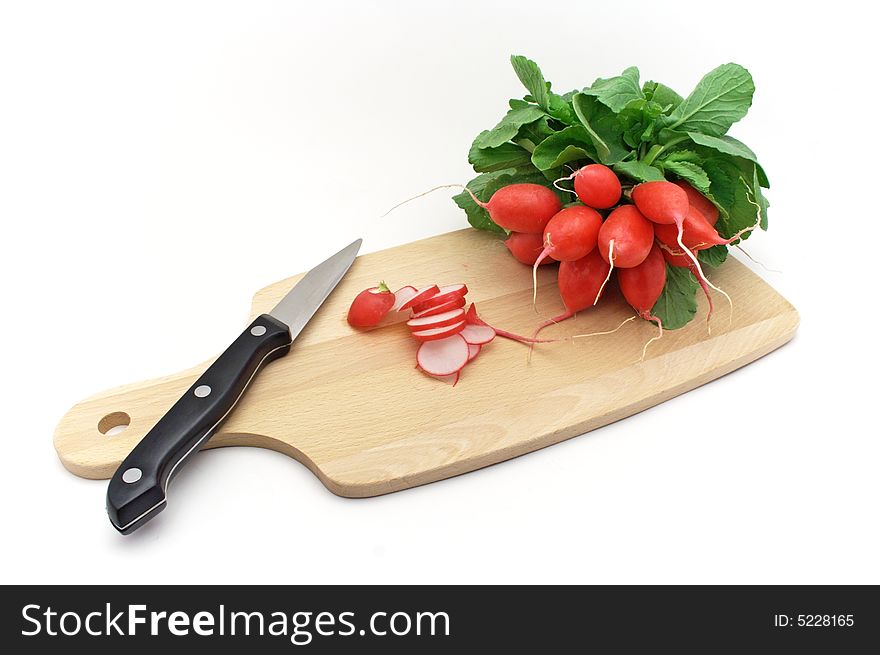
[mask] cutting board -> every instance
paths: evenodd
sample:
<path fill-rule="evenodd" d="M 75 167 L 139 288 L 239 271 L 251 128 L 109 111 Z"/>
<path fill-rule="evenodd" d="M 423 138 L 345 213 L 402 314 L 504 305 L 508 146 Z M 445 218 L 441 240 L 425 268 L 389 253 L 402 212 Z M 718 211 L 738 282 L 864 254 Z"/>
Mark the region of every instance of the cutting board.
<path fill-rule="evenodd" d="M 542 318 L 557 315 L 563 308 L 555 286 L 556 266 L 540 268 L 537 314 L 531 306 L 531 270 L 513 260 L 499 238 L 469 228 L 359 257 L 343 281 L 296 341 L 289 355 L 268 365 L 206 447 L 255 446 L 283 452 L 306 465 L 334 493 L 349 497 L 365 497 L 392 492 L 461 474 L 548 446 L 626 417 L 720 377 L 776 349 L 791 339 L 799 323 L 798 312 L 763 280 L 733 258 L 708 276 L 734 299 L 733 315 L 724 299 L 716 295 L 716 312 L 707 330 L 705 301 L 701 298 L 698 317 L 683 329 L 667 332 L 640 357 L 644 343 L 658 332 L 656 327 L 642 320 L 632 321 L 613 334 L 542 345 L 533 349 L 498 337 L 464 370 L 457 386 L 427 376 L 414 368 L 417 345 L 403 323 L 392 323 L 367 331 L 355 331 L 344 321 L 348 306 L 355 294 L 383 279 L 391 286 L 466 283 L 484 321 L 526 335 Z M 60 421 L 53 441 L 65 468 L 85 478 L 108 478 L 132 448 L 211 363 L 206 362 L 190 370 L 105 391 L 76 404 Z M 612 329 L 633 313 L 613 286 L 598 305 L 572 319 L 546 329 L 542 336 L 560 337 Z M 269 311 L 299 278 L 293 276 L 258 291 L 252 301 L 253 316 Z"/>

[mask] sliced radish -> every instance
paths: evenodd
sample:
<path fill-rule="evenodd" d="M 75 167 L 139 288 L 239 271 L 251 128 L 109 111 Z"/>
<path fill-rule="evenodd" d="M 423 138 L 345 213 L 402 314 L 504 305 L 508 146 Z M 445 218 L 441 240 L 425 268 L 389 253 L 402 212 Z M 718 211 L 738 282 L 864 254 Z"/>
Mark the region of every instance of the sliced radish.
<path fill-rule="evenodd" d="M 412 332 L 412 336 L 418 340 L 424 342 L 443 339 L 459 333 L 466 327 L 466 323 L 462 321 L 452 325 Z"/>
<path fill-rule="evenodd" d="M 482 348 L 482 345 L 468 343 L 468 347 L 469 351 L 468 362 L 473 361 L 480 352 Z"/>
<path fill-rule="evenodd" d="M 454 388 L 460 379 L 461 371 L 457 371 L 456 373 L 450 375 L 442 376 L 431 376 L 436 379 L 452 385 Z"/>
<path fill-rule="evenodd" d="M 458 298 L 463 298 L 468 290 L 465 284 L 457 284 L 455 285 L 449 285 L 439 288 L 437 293 L 426 300 L 418 302 L 414 304 L 414 311 L 418 312 Z"/>
<path fill-rule="evenodd" d="M 469 324 L 461 331 L 461 335 L 469 344 L 476 345 L 482 345 L 488 343 L 494 339 L 496 335 L 495 330 L 489 326 Z"/>
<path fill-rule="evenodd" d="M 466 303 L 465 297 L 460 297 L 453 300 L 434 306 L 413 314 L 412 318 L 420 318 L 440 314 L 455 309 L 462 308 Z"/>
<path fill-rule="evenodd" d="M 447 338 L 426 342 L 421 345 L 417 353 L 417 361 L 420 368 L 431 375 L 442 376 L 455 374 L 463 368 L 468 361 L 469 351 L 467 342 L 460 336 L 456 334 Z"/>
<path fill-rule="evenodd" d="M 406 323 L 413 331 L 417 331 L 447 326 L 464 321 L 465 317 L 465 311 L 460 308 L 439 314 L 411 319 Z"/>
<path fill-rule="evenodd" d="M 392 307 L 392 311 L 399 311 L 402 304 L 414 297 L 418 290 L 414 287 L 408 285 L 403 287 L 394 293 L 395 298 L 395 302 Z"/>
<path fill-rule="evenodd" d="M 401 305 L 398 311 L 403 311 L 423 302 L 436 295 L 439 290 L 438 286 L 434 284 L 417 291 L 415 295 L 403 303 Z"/>
<path fill-rule="evenodd" d="M 454 293 L 459 295 L 463 297 L 468 293 L 468 289 L 466 284 L 459 284 L 447 285 L 439 287 L 438 294 L 443 294 Z"/>

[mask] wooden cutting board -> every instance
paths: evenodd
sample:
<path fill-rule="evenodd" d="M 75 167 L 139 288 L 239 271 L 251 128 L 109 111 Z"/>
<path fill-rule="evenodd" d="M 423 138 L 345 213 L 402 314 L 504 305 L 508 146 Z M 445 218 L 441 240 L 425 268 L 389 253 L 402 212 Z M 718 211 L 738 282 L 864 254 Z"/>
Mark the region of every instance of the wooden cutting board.
<path fill-rule="evenodd" d="M 344 321 L 348 306 L 355 294 L 383 279 L 391 286 L 466 283 L 484 321 L 527 335 L 540 320 L 531 307 L 531 270 L 514 261 L 498 237 L 466 229 L 359 257 L 344 280 L 299 337 L 289 355 L 266 366 L 237 407 L 205 447 L 254 446 L 282 451 L 308 466 L 333 493 L 354 498 L 379 495 L 450 477 L 536 450 L 619 420 L 722 376 L 778 348 L 791 339 L 800 321 L 796 310 L 765 282 L 732 257 L 709 276 L 734 299 L 733 317 L 723 297 L 715 296 L 716 312 L 708 333 L 702 297 L 698 317 L 683 329 L 668 332 L 639 359 L 644 343 L 658 332 L 655 326 L 637 319 L 613 334 L 537 346 L 528 361 L 528 347 L 498 337 L 464 370 L 457 387 L 426 376 L 414 368 L 416 345 L 404 324 L 391 324 L 368 331 L 355 331 Z M 78 403 L 60 421 L 53 442 L 67 470 L 87 478 L 109 478 L 126 455 L 206 368 L 208 362 L 183 372 L 106 391 Z M 612 329 L 633 313 L 613 287 L 596 307 L 545 331 L 543 336 L 564 336 Z M 555 285 L 556 267 L 541 267 L 538 310 L 545 318 L 563 311 Z M 299 278 L 293 277 L 263 288 L 253 298 L 252 315 L 268 312 Z"/>

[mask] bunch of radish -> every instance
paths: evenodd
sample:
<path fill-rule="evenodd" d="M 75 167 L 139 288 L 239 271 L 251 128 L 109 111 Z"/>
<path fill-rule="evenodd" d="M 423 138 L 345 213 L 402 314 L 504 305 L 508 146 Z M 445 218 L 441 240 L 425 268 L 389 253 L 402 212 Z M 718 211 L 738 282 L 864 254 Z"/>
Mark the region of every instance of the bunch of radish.
<path fill-rule="evenodd" d="M 746 228 L 726 240 L 713 228 L 718 219 L 718 208 L 685 181 L 654 181 L 637 184 L 625 198 L 620 180 L 611 169 L 601 164 L 589 164 L 571 174 L 578 203 L 564 207 L 555 193 L 543 185 L 523 183 L 501 187 L 485 204 L 472 195 L 475 202 L 485 209 L 494 222 L 510 232 L 505 244 L 517 261 L 532 266 L 535 289 L 538 265 L 559 261 L 558 286 L 566 311 L 538 326 L 533 337 L 543 328 L 566 319 L 596 304 L 616 269 L 622 294 L 640 318 L 659 324 L 662 333 L 662 324 L 652 311 L 666 284 L 666 263 L 689 268 L 695 275 L 712 306 L 709 288 L 722 292 L 705 277 L 696 254 L 701 249 L 733 243 L 758 225 Z"/>
<path fill-rule="evenodd" d="M 356 297 L 349 310 L 348 317 L 349 324 L 359 328 L 376 326 L 392 311 L 409 313 L 409 320 L 405 321 L 413 338 L 420 343 L 416 356 L 418 368 L 431 376 L 450 379 L 455 385 L 464 366 L 475 359 L 483 347 L 495 338 L 497 332 L 478 318 L 473 304 L 465 311 L 467 287 L 464 283 L 442 286 L 434 284 L 418 289 L 412 286 L 405 286 L 392 294 L 383 282 L 377 287 L 365 290 Z"/>

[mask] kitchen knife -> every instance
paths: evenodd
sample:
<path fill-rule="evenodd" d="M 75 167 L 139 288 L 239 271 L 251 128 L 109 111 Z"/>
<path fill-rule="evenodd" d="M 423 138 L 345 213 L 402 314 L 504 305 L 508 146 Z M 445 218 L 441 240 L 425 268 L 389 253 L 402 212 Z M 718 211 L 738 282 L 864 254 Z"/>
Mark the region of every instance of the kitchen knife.
<path fill-rule="evenodd" d="M 130 534 L 163 510 L 166 505 L 166 493 L 169 482 L 191 455 L 200 449 L 232 410 L 253 378 L 263 365 L 287 354 L 293 342 L 352 265 L 363 241 L 358 239 L 307 273 L 270 312 L 257 317 L 143 438 L 122 463 L 110 480 L 107 496 L 107 512 L 114 527 L 123 534 Z"/>

